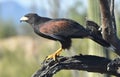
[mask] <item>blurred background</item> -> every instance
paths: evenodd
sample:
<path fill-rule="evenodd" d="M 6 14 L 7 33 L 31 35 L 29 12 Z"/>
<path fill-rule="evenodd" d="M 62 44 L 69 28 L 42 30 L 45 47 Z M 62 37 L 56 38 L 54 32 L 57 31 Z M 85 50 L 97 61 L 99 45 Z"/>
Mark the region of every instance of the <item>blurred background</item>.
<path fill-rule="evenodd" d="M 0 77 L 31 77 L 34 72 L 40 68 L 40 65 L 47 55 L 51 54 L 52 53 L 59 48 L 59 46 L 58 42 L 51 41 L 38 36 L 34 33 L 32 29 L 28 24 L 24 23 L 20 23 L 19 20 L 22 16 L 30 12 L 35 12 L 42 16 L 54 18 L 67 18 L 72 19 L 76 21 L 85 26 L 85 22 L 86 18 L 94 21 L 100 25 L 101 23 L 99 4 L 98 0 L 0 0 Z M 71 56 L 77 54 L 85 54 L 101 56 L 110 58 L 111 59 L 118 57 L 114 52 L 110 51 L 107 50 L 102 47 L 96 43 L 88 39 L 73 39 L 73 44 L 70 50 L 62 53 L 63 56 Z M 53 77 L 114 77 L 104 74 L 95 73 L 91 73 L 84 71 L 73 71 L 63 70 L 59 72 Z M 120 36 L 120 14 L 120 2 L 119 0 L 115 0 L 115 11 L 117 27 L 118 36 Z"/>

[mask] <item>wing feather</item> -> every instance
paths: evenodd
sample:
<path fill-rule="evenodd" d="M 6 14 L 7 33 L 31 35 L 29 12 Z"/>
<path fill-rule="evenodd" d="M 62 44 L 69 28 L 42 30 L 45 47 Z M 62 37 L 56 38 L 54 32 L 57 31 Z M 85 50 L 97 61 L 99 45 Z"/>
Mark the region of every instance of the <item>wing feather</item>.
<path fill-rule="evenodd" d="M 49 36 L 53 35 L 67 37 L 74 35 L 78 33 L 79 33 L 83 32 L 81 33 L 85 32 L 84 26 L 83 28 L 80 24 L 79 24 L 73 21 L 69 20 L 62 19 L 60 20 L 52 20 L 41 25 L 40 29 L 39 30 L 40 32 Z"/>

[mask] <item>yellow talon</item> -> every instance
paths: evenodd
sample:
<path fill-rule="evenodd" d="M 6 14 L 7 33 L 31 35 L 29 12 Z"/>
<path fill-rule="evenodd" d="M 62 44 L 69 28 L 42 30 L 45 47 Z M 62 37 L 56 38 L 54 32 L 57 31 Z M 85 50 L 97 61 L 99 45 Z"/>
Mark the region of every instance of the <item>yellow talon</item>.
<path fill-rule="evenodd" d="M 55 62 L 57 56 L 59 56 L 62 51 L 62 50 L 61 46 L 56 52 L 48 56 L 46 59 L 51 59 L 52 57 Z"/>

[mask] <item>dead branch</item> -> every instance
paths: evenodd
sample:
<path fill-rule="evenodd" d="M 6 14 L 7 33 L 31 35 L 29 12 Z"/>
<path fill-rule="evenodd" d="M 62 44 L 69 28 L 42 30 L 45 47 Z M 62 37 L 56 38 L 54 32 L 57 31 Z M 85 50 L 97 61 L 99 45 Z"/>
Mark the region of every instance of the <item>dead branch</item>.
<path fill-rule="evenodd" d="M 51 77 L 56 73 L 61 70 L 65 69 L 66 70 L 82 70 L 90 72 L 106 73 L 111 75 L 120 76 L 120 73 L 116 72 L 117 69 L 113 71 L 114 70 L 110 70 L 112 66 L 111 64 L 111 67 L 109 63 L 112 61 L 108 59 L 107 58 L 95 56 L 87 55 L 75 55 L 77 56 L 68 57 L 64 57 L 62 56 L 57 58 L 58 61 L 55 61 L 51 59 L 49 60 L 44 61 L 42 64 L 41 69 L 40 69 L 32 76 L 35 77 Z M 108 63 L 110 67 L 107 67 Z M 109 70 L 106 69 L 109 68 Z"/>
<path fill-rule="evenodd" d="M 108 0 L 98 0 L 100 1 L 100 5 L 102 17 L 102 35 L 105 40 L 115 47 L 114 49 L 116 54 L 117 53 L 119 56 L 120 54 L 120 40 L 117 36 L 116 29 L 116 23 L 115 25 L 116 21 L 115 23 L 114 9 L 114 3 L 113 5 L 114 1 L 115 0 L 110 1 L 113 2 L 111 4 L 111 8 L 110 8 L 108 4 Z M 109 10 L 111 9 L 111 11 Z"/>

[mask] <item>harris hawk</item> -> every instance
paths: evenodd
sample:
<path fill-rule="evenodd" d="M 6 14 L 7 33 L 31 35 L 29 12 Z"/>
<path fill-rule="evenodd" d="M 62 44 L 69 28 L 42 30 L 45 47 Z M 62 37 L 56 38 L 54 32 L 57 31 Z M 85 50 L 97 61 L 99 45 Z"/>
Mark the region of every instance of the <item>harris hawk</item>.
<path fill-rule="evenodd" d="M 105 47 L 110 47 L 110 44 L 106 42 L 103 38 L 98 37 L 92 33 L 90 32 L 78 23 L 76 21 L 69 19 L 61 18 L 55 19 L 44 17 L 42 17 L 35 13 L 29 13 L 27 14 L 22 17 L 21 17 L 20 21 L 23 22 L 21 21 L 29 23 L 32 27 L 35 33 L 42 37 L 53 40 L 58 41 L 60 42 L 61 46 L 56 52 L 48 56 L 46 59 L 53 58 L 55 61 L 56 59 L 56 57 L 60 55 L 61 51 L 64 49 L 69 49 L 71 46 L 72 41 L 70 40 L 73 38 L 89 38 L 96 42 Z"/>

